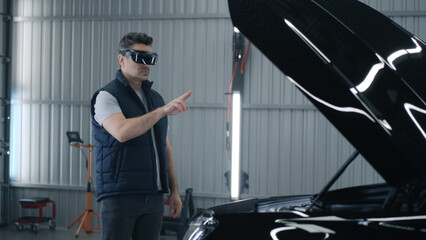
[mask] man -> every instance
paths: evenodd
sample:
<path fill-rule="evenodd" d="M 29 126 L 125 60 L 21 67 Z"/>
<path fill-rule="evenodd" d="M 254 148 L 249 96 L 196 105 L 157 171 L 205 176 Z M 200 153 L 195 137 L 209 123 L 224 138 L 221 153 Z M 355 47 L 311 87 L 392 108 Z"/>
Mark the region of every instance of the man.
<path fill-rule="evenodd" d="M 157 55 L 152 52 L 151 46 L 153 39 L 144 33 L 131 32 L 123 36 L 119 44 L 118 59 L 121 69 L 117 71 L 115 79 L 95 93 L 92 99 L 91 106 L 93 134 L 96 148 L 96 178 L 97 200 L 100 204 L 102 239 L 120 240 L 125 239 L 158 239 L 160 233 L 164 209 L 163 202 L 163 193 L 167 193 L 170 187 L 169 203 L 170 207 L 170 216 L 177 217 L 180 213 L 182 205 L 175 173 L 172 149 L 167 138 L 167 115 L 175 115 L 188 110 L 185 100 L 191 95 L 191 90 L 167 104 L 159 94 L 151 88 L 152 82 L 148 81 L 151 66 L 157 62 Z"/>

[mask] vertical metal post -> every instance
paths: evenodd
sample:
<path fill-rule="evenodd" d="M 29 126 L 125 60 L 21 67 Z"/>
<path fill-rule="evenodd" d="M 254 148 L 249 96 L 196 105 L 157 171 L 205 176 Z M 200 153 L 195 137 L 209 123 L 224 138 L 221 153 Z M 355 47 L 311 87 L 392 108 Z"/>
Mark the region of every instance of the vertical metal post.
<path fill-rule="evenodd" d="M 7 225 L 9 214 L 8 215 L 9 207 L 9 154 L 10 130 L 10 111 L 11 89 L 11 53 L 12 45 L 11 47 L 12 29 L 12 0 L 0 0 L 0 6 L 1 30 L 2 38 L 0 41 L 1 45 L 0 56 L 0 132 L 0 226 Z"/>

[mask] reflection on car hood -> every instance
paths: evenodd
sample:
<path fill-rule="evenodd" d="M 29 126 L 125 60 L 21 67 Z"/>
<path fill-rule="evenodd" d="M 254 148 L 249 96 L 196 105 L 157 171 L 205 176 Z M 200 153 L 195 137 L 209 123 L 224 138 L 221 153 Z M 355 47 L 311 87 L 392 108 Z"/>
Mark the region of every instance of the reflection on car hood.
<path fill-rule="evenodd" d="M 426 46 L 424 42 L 403 29 L 384 15 L 355 0 L 228 0 L 232 23 L 277 66 L 351 143 L 381 175 L 388 183 L 395 184 L 410 181 L 426 180 L 426 70 Z"/>
<path fill-rule="evenodd" d="M 292 196 L 279 196 L 261 199 L 255 198 L 241 200 L 228 203 L 216 206 L 209 208 L 214 211 L 215 214 L 238 213 L 266 212 L 275 212 L 288 211 L 303 208 L 311 204 L 311 195 L 296 195 Z"/>

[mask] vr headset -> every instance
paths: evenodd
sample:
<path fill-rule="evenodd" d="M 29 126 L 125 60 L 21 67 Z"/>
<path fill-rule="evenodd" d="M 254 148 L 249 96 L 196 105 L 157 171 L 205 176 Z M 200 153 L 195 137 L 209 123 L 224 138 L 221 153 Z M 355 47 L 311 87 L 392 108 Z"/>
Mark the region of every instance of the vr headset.
<path fill-rule="evenodd" d="M 133 50 L 118 50 L 118 53 L 125 56 L 131 56 L 132 60 L 136 63 L 148 65 L 156 65 L 158 59 L 158 55 L 159 54 L 150 52 Z"/>

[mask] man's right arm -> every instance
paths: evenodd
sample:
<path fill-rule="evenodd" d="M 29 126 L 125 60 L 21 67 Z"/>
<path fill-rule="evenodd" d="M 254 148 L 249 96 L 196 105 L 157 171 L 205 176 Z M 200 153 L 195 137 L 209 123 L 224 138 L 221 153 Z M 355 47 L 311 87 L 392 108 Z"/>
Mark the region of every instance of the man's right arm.
<path fill-rule="evenodd" d="M 175 115 L 188 110 L 185 100 L 190 97 L 192 92 L 189 91 L 165 105 L 155 110 L 141 116 L 133 118 L 126 118 L 121 112 L 113 114 L 107 118 L 103 122 L 103 127 L 116 139 L 121 142 L 125 142 L 129 140 L 139 136 L 147 132 L 157 122 L 163 117 L 167 115 Z"/>
<path fill-rule="evenodd" d="M 139 117 L 131 118 L 126 119 L 122 112 L 116 113 L 105 119 L 103 123 L 103 127 L 116 139 L 121 142 L 125 142 L 136 137 L 141 135 L 145 133 L 158 121 L 165 116 L 161 108 L 157 109 Z"/>

